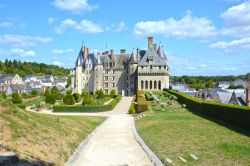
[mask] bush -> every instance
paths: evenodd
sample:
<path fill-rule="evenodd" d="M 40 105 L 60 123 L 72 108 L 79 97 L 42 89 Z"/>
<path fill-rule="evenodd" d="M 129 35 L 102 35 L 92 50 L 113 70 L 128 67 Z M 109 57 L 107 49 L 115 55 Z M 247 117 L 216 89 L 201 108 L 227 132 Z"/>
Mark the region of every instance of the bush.
<path fill-rule="evenodd" d="M 55 104 L 56 100 L 55 96 L 50 94 L 51 95 L 47 95 L 45 101 L 47 103 L 51 104 Z"/>
<path fill-rule="evenodd" d="M 18 104 L 22 103 L 22 99 L 20 95 L 16 92 L 15 91 L 12 95 L 12 103 L 14 104 Z"/>
<path fill-rule="evenodd" d="M 77 103 L 81 101 L 81 97 L 79 93 L 74 93 L 73 96 L 75 100 L 76 103 L 77 101 Z M 70 93 L 70 95 L 71 95 L 71 94 Z"/>
<path fill-rule="evenodd" d="M 132 103 L 129 109 L 129 114 L 135 114 L 136 110 L 135 109 L 135 105 L 136 104 Z"/>
<path fill-rule="evenodd" d="M 8 97 L 4 91 L 2 94 L 1 92 L 1 96 L 4 100 L 5 99 Z"/>
<path fill-rule="evenodd" d="M 64 96 L 66 97 L 63 98 L 63 103 L 67 105 L 74 105 L 75 103 L 75 99 L 73 95 L 68 94 Z"/>
<path fill-rule="evenodd" d="M 210 102 L 206 102 L 202 100 L 192 97 L 186 95 L 175 91 L 170 91 L 168 92 L 178 97 L 178 100 L 182 103 L 186 104 L 188 108 L 192 111 L 194 111 L 202 114 L 220 119 L 234 124 L 239 125 L 248 129 L 250 129 L 250 107 L 243 106 L 239 106 L 227 104 L 218 103 Z"/>
<path fill-rule="evenodd" d="M 33 96 L 37 96 L 38 95 L 38 91 L 35 89 L 34 88 L 31 92 L 32 97 Z"/>
<path fill-rule="evenodd" d="M 102 89 L 98 90 L 96 90 L 95 95 L 97 96 L 95 97 L 99 99 L 104 97 L 104 94 Z"/>
<path fill-rule="evenodd" d="M 122 97 L 118 96 L 108 104 L 106 105 L 76 105 L 72 106 L 58 105 L 54 105 L 53 108 L 54 112 L 98 112 L 109 111 L 113 109 L 121 99 L 121 98 Z"/>
<path fill-rule="evenodd" d="M 171 97 L 172 95 L 171 94 L 167 92 L 163 92 L 163 95 L 166 97 Z"/>
<path fill-rule="evenodd" d="M 143 112 L 148 110 L 148 104 L 146 98 L 144 96 L 144 92 L 142 90 L 138 90 L 137 92 L 136 99 L 137 104 L 136 105 L 136 109 L 137 113 Z"/>
<path fill-rule="evenodd" d="M 89 95 L 85 95 L 83 98 L 82 105 L 89 105 L 93 103 L 93 99 L 92 99 L 91 95 L 87 94 Z"/>
<path fill-rule="evenodd" d="M 152 96 L 148 93 L 145 93 L 146 100 L 148 101 L 152 101 L 153 100 Z"/>
<path fill-rule="evenodd" d="M 47 87 L 44 94 L 45 97 L 51 95 L 50 91 Z"/>
<path fill-rule="evenodd" d="M 113 88 L 110 93 L 110 96 L 113 98 L 117 97 L 116 96 L 116 92 Z"/>
<path fill-rule="evenodd" d="M 72 92 L 72 89 L 70 89 L 66 91 L 66 94 L 70 94 L 71 96 Z"/>
<path fill-rule="evenodd" d="M 29 95 L 27 93 L 23 92 L 22 95 L 22 97 L 27 97 Z"/>

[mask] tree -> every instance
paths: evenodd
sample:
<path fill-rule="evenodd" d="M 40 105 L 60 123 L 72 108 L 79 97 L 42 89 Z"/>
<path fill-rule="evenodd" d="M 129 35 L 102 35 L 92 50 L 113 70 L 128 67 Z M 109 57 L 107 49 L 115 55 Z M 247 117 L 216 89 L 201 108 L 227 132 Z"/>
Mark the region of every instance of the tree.
<path fill-rule="evenodd" d="M 89 105 L 93 103 L 93 99 L 92 99 L 91 95 L 88 94 L 83 97 L 82 105 Z"/>
<path fill-rule="evenodd" d="M 22 99 L 20 95 L 16 92 L 15 91 L 12 95 L 12 103 L 17 104 L 18 104 L 22 103 Z"/>
<path fill-rule="evenodd" d="M 66 91 L 66 94 L 72 94 L 72 89 L 70 89 Z"/>
<path fill-rule="evenodd" d="M 73 95 L 68 95 L 70 94 L 66 95 L 63 99 L 63 103 L 67 105 L 74 105 L 76 101 L 75 100 L 75 99 Z"/>
<path fill-rule="evenodd" d="M 214 82 L 211 80 L 207 82 L 205 86 L 207 88 L 213 88 L 214 86 Z"/>
<path fill-rule="evenodd" d="M 52 86 L 51 93 L 51 94 L 55 95 L 59 94 L 59 91 L 57 87 L 55 85 L 53 88 Z"/>
<path fill-rule="evenodd" d="M 49 95 L 47 95 L 45 101 L 47 103 L 51 104 L 55 104 L 56 100 L 55 96 L 51 94 Z"/>
<path fill-rule="evenodd" d="M 46 88 L 44 96 L 46 97 L 47 96 L 51 95 L 50 90 L 47 88 Z"/>
<path fill-rule="evenodd" d="M 116 92 L 113 88 L 110 93 L 110 96 L 113 98 L 117 97 L 116 96 Z"/>
<path fill-rule="evenodd" d="M 32 97 L 33 96 L 37 96 L 38 95 L 38 91 L 35 89 L 34 88 L 31 92 Z"/>
<path fill-rule="evenodd" d="M 67 81 L 66 88 L 68 88 L 71 84 L 72 77 L 70 75 L 68 78 L 67 76 Z"/>
<path fill-rule="evenodd" d="M 104 94 L 102 89 L 98 90 L 95 91 L 96 98 L 98 98 L 99 99 L 104 97 Z"/>
<path fill-rule="evenodd" d="M 81 98 L 79 93 L 74 93 L 73 96 L 75 100 L 77 103 L 80 102 Z M 71 94 L 70 93 L 70 95 L 71 95 Z"/>

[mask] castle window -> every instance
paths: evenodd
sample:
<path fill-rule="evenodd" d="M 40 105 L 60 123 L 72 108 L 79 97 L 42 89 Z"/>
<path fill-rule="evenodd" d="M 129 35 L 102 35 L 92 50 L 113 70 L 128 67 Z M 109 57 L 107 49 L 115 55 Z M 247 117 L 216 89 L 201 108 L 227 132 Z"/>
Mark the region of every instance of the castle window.
<path fill-rule="evenodd" d="M 108 94 L 108 90 L 106 88 L 105 93 L 106 94 Z"/>
<path fill-rule="evenodd" d="M 161 69 L 161 66 L 159 66 L 159 69 Z"/>
<path fill-rule="evenodd" d="M 115 72 L 114 68 L 113 70 L 112 68 L 112 74 L 116 73 Z"/>
<path fill-rule="evenodd" d="M 154 66 L 150 65 L 150 69 L 153 69 L 153 67 Z"/>
<path fill-rule="evenodd" d="M 108 76 L 105 76 L 105 81 L 108 81 Z"/>
<path fill-rule="evenodd" d="M 106 74 L 108 74 L 108 70 L 106 68 L 105 73 Z"/>
<path fill-rule="evenodd" d="M 141 89 L 144 89 L 144 83 L 142 79 L 141 84 Z"/>
<path fill-rule="evenodd" d="M 105 83 L 105 88 L 109 87 L 108 86 L 108 83 Z"/>
<path fill-rule="evenodd" d="M 146 79 L 145 85 L 145 89 L 148 89 L 148 81 Z"/>
<path fill-rule="evenodd" d="M 112 75 L 112 81 L 116 80 L 115 79 L 114 75 L 113 77 Z"/>
<path fill-rule="evenodd" d="M 112 83 L 112 87 L 114 88 L 115 87 L 115 83 Z"/>

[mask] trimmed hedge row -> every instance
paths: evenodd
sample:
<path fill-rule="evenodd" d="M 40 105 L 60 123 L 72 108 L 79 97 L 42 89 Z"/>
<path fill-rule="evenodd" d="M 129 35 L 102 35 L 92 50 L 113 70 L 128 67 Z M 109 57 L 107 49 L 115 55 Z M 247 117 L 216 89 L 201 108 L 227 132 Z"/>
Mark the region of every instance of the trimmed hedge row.
<path fill-rule="evenodd" d="M 195 98 L 182 93 L 171 90 L 170 89 L 169 93 L 178 97 L 178 101 L 187 105 L 187 107 L 191 109 L 193 111 L 198 112 L 202 114 L 217 118 L 221 120 L 225 121 L 250 129 L 250 107 L 233 105 L 227 104 L 218 103 L 210 102 L 206 102 L 200 99 Z"/>
<path fill-rule="evenodd" d="M 153 99 L 151 95 L 147 92 L 146 91 L 145 96 L 146 100 L 149 101 L 153 101 Z"/>
<path fill-rule="evenodd" d="M 121 96 L 118 96 L 108 104 L 106 105 L 93 105 L 95 106 L 89 105 L 84 105 L 86 106 L 79 105 L 69 106 L 61 105 L 57 105 L 53 106 L 54 113 L 55 112 L 102 112 L 112 110 L 117 104 L 121 100 Z"/>
<path fill-rule="evenodd" d="M 142 92 L 141 90 L 137 92 L 136 99 L 137 103 L 136 105 L 136 109 L 137 113 L 143 112 L 148 110 L 148 104 L 146 98 L 144 97 L 143 90 Z"/>

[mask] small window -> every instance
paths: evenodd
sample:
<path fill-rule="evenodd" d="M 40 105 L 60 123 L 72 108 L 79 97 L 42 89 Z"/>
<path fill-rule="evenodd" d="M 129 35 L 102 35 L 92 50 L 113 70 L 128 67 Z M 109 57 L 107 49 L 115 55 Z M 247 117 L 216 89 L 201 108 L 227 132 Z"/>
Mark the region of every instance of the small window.
<path fill-rule="evenodd" d="M 108 70 L 106 68 L 105 73 L 108 74 Z"/>
<path fill-rule="evenodd" d="M 152 67 L 154 66 L 150 65 L 150 69 L 154 68 Z"/>
<path fill-rule="evenodd" d="M 105 83 L 105 88 L 109 87 L 108 86 L 108 83 Z"/>
<path fill-rule="evenodd" d="M 108 81 L 108 76 L 105 76 L 105 81 Z"/>
<path fill-rule="evenodd" d="M 112 75 L 112 81 L 116 80 L 115 79 L 114 75 L 113 77 Z"/>
<path fill-rule="evenodd" d="M 114 88 L 115 87 L 115 83 L 112 83 L 112 87 Z"/>
<path fill-rule="evenodd" d="M 112 74 L 116 73 L 115 72 L 114 68 L 113 70 L 112 68 Z"/>

